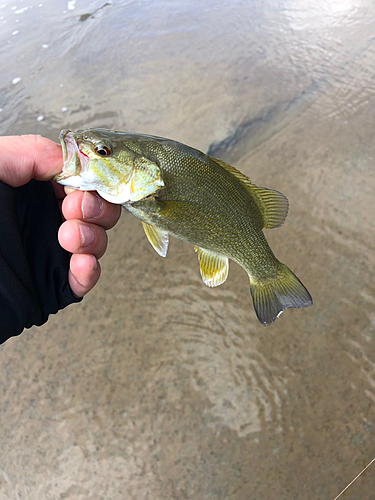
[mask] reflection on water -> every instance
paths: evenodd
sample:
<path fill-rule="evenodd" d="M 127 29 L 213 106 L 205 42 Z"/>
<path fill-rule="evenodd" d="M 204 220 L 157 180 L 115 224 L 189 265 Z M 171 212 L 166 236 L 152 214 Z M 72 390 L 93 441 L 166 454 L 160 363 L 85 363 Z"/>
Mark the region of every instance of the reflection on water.
<path fill-rule="evenodd" d="M 252 307 L 246 273 L 233 263 L 227 283 L 213 290 L 202 285 L 196 254 L 189 245 L 173 240 L 166 260 L 156 256 L 143 234 L 139 221 L 126 213 L 111 234 L 100 284 L 83 302 L 51 318 L 48 324 L 7 342 L 1 351 L 3 382 L 2 450 L 7 456 L 0 484 L 0 498 L 53 498 L 204 498 L 246 500 L 250 498 L 333 498 L 374 455 L 375 356 L 374 163 L 373 119 L 375 66 L 373 23 L 375 8 L 372 2 L 352 0 L 260 2 L 181 2 L 57 0 L 1 1 L 0 6 L 0 60 L 0 133 L 38 133 L 56 140 L 60 129 L 101 126 L 170 137 L 218 156 L 238 167 L 257 184 L 280 190 L 289 197 L 290 211 L 284 227 L 266 232 L 277 257 L 299 275 L 315 299 L 312 309 L 285 312 L 274 326 L 265 329 L 258 324 Z M 353 498 L 371 499 L 371 468 L 356 486 Z"/>

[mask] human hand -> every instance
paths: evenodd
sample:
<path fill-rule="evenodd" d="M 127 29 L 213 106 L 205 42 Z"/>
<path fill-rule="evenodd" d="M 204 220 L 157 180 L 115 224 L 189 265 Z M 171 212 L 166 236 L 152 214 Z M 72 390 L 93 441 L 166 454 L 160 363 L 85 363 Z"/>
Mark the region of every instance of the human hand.
<path fill-rule="evenodd" d="M 66 196 L 62 186 L 53 183 L 56 196 L 61 206 L 62 215 L 65 220 L 59 230 L 58 237 L 60 245 L 71 254 L 69 274 L 69 284 L 73 292 L 77 297 L 81 297 L 91 290 L 98 280 L 100 275 L 100 267 L 98 260 L 105 252 L 107 244 L 107 230 L 114 226 L 120 217 L 121 207 L 107 202 L 94 193 L 75 191 Z M 32 135 L 0 137 L 0 180 L 13 187 L 19 187 L 33 179 L 41 181 L 49 181 L 62 170 L 62 153 L 60 145 L 42 137 Z"/>

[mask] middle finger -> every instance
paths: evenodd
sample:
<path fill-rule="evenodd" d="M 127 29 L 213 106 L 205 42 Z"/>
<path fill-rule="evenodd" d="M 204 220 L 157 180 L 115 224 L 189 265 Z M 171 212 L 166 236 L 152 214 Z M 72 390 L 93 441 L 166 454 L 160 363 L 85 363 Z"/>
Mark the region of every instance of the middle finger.
<path fill-rule="evenodd" d="M 108 240 L 106 232 L 102 227 L 95 224 L 87 223 L 80 220 L 74 219 L 65 221 L 59 228 L 58 237 L 59 243 L 64 249 L 73 254 L 93 254 L 99 259 L 105 252 Z"/>

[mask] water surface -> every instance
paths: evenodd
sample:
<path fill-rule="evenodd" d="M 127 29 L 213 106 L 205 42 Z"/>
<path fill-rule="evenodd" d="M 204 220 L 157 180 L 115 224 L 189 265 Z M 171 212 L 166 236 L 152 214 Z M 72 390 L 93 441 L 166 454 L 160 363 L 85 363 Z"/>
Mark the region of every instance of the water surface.
<path fill-rule="evenodd" d="M 190 245 L 172 239 L 167 260 L 157 256 L 145 238 L 140 222 L 126 212 L 111 233 L 100 283 L 83 301 L 52 317 L 47 324 L 8 341 L 1 349 L 2 383 L 0 499 L 183 499 L 333 499 L 375 454 L 375 323 L 374 120 L 375 42 L 373 31 L 375 7 L 371 1 L 329 0 L 323 4 L 312 1 L 254 2 L 100 1 L 3 1 L 0 5 L 0 134 L 38 133 L 57 141 L 59 129 L 100 126 L 169 137 L 220 157 L 246 173 L 256 184 L 283 191 L 290 201 L 290 211 L 284 227 L 266 232 L 274 253 L 298 275 L 314 297 L 313 308 L 285 312 L 273 326 L 264 329 L 255 318 L 246 273 L 233 263 L 226 283 L 214 290 L 202 285 L 196 255 Z M 370 468 L 342 498 L 373 499 L 374 471 Z"/>

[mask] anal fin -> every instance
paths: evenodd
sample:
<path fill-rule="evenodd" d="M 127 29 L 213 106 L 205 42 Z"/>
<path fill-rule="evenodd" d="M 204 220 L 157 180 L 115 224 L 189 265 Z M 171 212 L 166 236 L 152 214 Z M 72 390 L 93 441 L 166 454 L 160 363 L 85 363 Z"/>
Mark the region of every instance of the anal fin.
<path fill-rule="evenodd" d="M 207 250 L 198 247 L 194 247 L 198 253 L 198 257 L 200 266 L 200 271 L 203 281 L 206 285 L 210 287 L 214 287 L 219 285 L 223 283 L 227 278 L 229 270 L 229 262 L 227 257 L 221 256 Z"/>
<path fill-rule="evenodd" d="M 166 257 L 168 248 L 169 238 L 168 233 L 165 232 L 153 226 L 142 221 L 142 224 L 146 235 L 149 241 L 157 253 L 162 257 Z"/>

